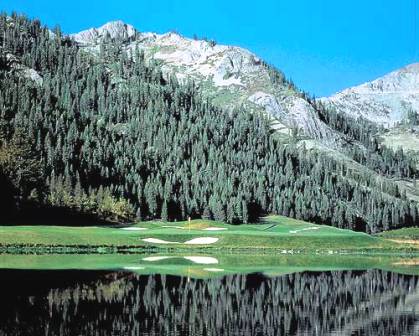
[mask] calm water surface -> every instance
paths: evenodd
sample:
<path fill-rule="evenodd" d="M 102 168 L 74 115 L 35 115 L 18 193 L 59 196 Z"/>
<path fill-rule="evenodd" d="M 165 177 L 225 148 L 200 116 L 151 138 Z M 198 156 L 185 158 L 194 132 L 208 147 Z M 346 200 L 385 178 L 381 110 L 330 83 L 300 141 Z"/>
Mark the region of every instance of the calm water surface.
<path fill-rule="evenodd" d="M 377 270 L 359 271 L 307 272 L 271 277 L 259 274 L 243 275 L 232 275 L 208 279 L 196 279 L 185 277 L 162 275 L 138 275 L 126 272 L 82 271 L 38 271 L 0 270 L 1 288 L 0 335 L 410 335 L 419 335 L 419 277 Z"/>

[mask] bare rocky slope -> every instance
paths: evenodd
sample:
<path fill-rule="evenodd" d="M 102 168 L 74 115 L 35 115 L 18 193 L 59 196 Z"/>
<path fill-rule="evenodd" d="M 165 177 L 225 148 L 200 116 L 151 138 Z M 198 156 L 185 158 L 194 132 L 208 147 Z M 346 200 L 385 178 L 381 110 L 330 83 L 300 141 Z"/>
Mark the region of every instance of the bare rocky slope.
<path fill-rule="evenodd" d="M 373 122 L 388 128 L 392 128 L 406 118 L 409 111 L 414 111 L 419 112 L 419 63 L 415 63 L 398 70 L 392 72 L 382 77 L 355 87 L 346 89 L 328 98 L 320 98 L 321 101 L 330 106 L 353 117 L 357 117 L 361 116 Z"/>
<path fill-rule="evenodd" d="M 409 113 L 415 114 L 419 113 L 419 63 L 414 63 L 386 75 L 373 81 L 351 88 L 349 88 L 330 97 L 320 99 L 325 105 L 354 118 L 362 117 L 385 129 L 380 135 L 383 143 L 387 146 L 396 150 L 400 148 L 413 154 L 419 157 L 419 128 L 417 124 L 411 122 Z"/>
<path fill-rule="evenodd" d="M 254 54 L 240 47 L 219 45 L 213 41 L 190 39 L 173 32 L 162 34 L 139 32 L 132 26 L 120 21 L 114 21 L 101 26 L 70 35 L 80 45 L 90 52 L 98 55 L 101 42 L 107 39 L 117 39 L 123 42 L 127 52 L 134 52 L 136 47 L 143 51 L 147 61 L 156 61 L 160 63 L 165 76 L 175 75 L 179 81 L 193 80 L 201 89 L 202 93 L 216 104 L 228 110 L 238 107 L 254 112 L 264 112 L 273 119 L 273 125 L 281 134 L 289 134 L 292 129 L 298 129 L 300 134 L 315 140 L 318 145 L 323 144 L 336 148 L 343 136 L 323 122 L 310 100 L 286 79 L 282 73 L 270 67 Z M 406 116 L 409 111 L 419 111 L 419 62 L 390 73 L 371 82 L 347 89 L 332 96 L 318 99 L 326 106 L 355 118 L 362 117 L 385 128 L 392 130 L 387 136 L 402 138 L 396 145 L 409 149 L 405 142 L 416 140 L 416 134 L 395 129 Z M 383 140 L 388 143 L 386 134 Z"/>
<path fill-rule="evenodd" d="M 292 84 L 285 80 L 282 74 L 266 65 L 262 60 L 248 50 L 239 47 L 219 45 L 212 41 L 190 39 L 173 32 L 164 34 L 146 33 L 139 32 L 133 27 L 120 21 L 114 21 L 106 24 L 99 28 L 90 29 L 70 36 L 88 51 L 98 54 L 101 42 L 105 39 L 116 39 L 124 41 L 126 51 L 133 52 L 136 47 L 144 51 L 145 59 L 149 61 L 154 60 L 162 64 L 163 73 L 167 76 L 175 75 L 179 81 L 192 80 L 201 87 L 201 92 L 214 103 L 228 110 L 233 108 L 240 107 L 253 112 L 261 111 L 272 117 L 274 126 L 279 132 L 287 134 L 293 129 L 298 129 L 301 134 L 328 144 L 336 143 L 339 135 L 325 124 L 319 117 L 313 105 Z"/>

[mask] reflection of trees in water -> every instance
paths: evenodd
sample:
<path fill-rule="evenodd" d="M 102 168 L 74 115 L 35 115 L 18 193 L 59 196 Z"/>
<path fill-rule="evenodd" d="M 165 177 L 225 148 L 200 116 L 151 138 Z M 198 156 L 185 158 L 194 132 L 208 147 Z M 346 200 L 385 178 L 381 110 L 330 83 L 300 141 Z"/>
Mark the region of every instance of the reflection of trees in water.
<path fill-rule="evenodd" d="M 267 335 L 324 335 L 335 332 L 340 335 L 350 335 L 357 329 L 356 335 L 412 335 L 419 330 L 419 316 L 414 314 L 414 307 L 419 308 L 419 278 L 387 272 L 374 270 L 363 272 L 342 272 L 302 273 L 269 278 L 258 275 L 233 275 L 217 279 L 201 280 L 161 275 L 141 276 L 125 273 L 101 275 L 95 280 L 78 280 L 63 288 L 52 288 L 47 284 L 36 293 L 19 296 L 18 288 L 15 295 L 9 295 L 0 319 L 0 333 L 13 334 L 23 330 L 27 334 L 137 335 L 146 333 L 153 335 L 177 334 L 182 335 L 192 334 Z"/>

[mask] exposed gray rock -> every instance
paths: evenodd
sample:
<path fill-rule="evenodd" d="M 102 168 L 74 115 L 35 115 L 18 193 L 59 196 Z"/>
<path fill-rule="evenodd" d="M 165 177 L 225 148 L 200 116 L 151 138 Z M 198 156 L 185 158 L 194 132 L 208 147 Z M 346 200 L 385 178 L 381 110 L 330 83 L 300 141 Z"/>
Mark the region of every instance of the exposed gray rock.
<path fill-rule="evenodd" d="M 373 81 L 351 88 L 345 90 L 329 98 L 320 98 L 321 101 L 330 106 L 353 117 L 357 117 L 361 116 L 375 123 L 388 127 L 393 127 L 399 122 L 405 118 L 409 109 L 419 113 L 419 63 L 415 63 L 390 73 Z"/>
<path fill-rule="evenodd" d="M 338 135 L 319 119 L 317 113 L 311 104 L 302 98 L 300 94 L 286 83 L 282 85 L 273 83 L 267 68 L 259 58 L 248 50 L 239 47 L 220 45 L 206 41 L 186 38 L 172 32 L 164 34 L 146 33 L 139 33 L 131 26 L 118 21 L 109 23 L 97 29 L 93 28 L 71 36 L 88 50 L 94 53 L 98 52 L 101 39 L 106 33 L 112 37 L 125 38 L 127 51 L 132 52 L 137 46 L 144 51 L 146 60 L 158 60 L 162 65 L 162 70 L 168 76 L 173 73 L 180 81 L 192 80 L 200 86 L 202 93 L 216 104 L 228 110 L 239 107 L 254 112 L 260 111 L 268 115 L 275 120 L 275 128 L 287 132 L 292 128 L 298 128 L 300 132 L 309 137 L 330 143 L 335 141 Z"/>

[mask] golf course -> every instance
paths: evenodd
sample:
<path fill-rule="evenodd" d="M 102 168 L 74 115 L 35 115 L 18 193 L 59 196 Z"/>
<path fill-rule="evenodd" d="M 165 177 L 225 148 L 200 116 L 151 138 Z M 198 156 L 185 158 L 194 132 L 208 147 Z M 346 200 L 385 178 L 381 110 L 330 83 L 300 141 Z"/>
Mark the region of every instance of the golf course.
<path fill-rule="evenodd" d="M 385 254 L 402 255 L 419 253 L 419 246 L 413 236 L 418 234 L 419 230 L 415 228 L 399 230 L 373 235 L 322 225 L 317 225 L 280 216 L 267 216 L 259 224 L 231 225 L 211 220 L 195 220 L 180 222 L 165 222 L 157 221 L 141 222 L 126 226 L 98 227 L 28 226 L 0 226 L 0 251 L 4 253 L 98 253 L 166 251 L 176 252 L 198 250 L 222 253 L 245 251 L 264 253 L 289 254 Z"/>

